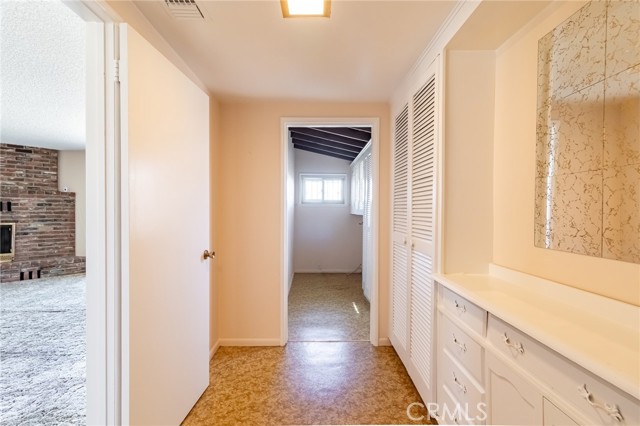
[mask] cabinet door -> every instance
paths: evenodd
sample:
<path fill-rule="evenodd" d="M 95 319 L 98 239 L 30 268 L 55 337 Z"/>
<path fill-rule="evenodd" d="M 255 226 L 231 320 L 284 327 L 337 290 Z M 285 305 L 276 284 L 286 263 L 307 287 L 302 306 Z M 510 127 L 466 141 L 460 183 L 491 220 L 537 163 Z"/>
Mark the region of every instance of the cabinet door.
<path fill-rule="evenodd" d="M 492 354 L 487 353 L 487 389 L 489 400 L 489 424 L 502 425 L 542 425 L 542 395 L 536 388 L 507 365 Z"/>
<path fill-rule="evenodd" d="M 578 424 L 566 414 L 562 411 L 556 406 L 545 398 L 543 402 L 543 426 L 578 426 Z"/>

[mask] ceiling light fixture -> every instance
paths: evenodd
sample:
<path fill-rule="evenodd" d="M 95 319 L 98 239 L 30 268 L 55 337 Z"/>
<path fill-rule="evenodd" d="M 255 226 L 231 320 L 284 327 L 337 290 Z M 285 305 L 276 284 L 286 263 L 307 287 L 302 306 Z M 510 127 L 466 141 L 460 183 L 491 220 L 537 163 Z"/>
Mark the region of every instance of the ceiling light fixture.
<path fill-rule="evenodd" d="M 331 5 L 330 0 L 281 0 L 281 5 L 283 16 L 284 18 L 295 17 L 330 17 Z"/>

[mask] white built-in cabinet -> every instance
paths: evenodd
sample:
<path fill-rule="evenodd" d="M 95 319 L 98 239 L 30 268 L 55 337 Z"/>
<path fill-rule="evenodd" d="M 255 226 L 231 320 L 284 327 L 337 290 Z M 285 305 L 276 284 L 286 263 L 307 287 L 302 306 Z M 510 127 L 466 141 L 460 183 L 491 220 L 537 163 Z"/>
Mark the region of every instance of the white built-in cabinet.
<path fill-rule="evenodd" d="M 434 392 L 434 303 L 435 207 L 435 192 L 437 164 L 438 128 L 438 81 L 434 65 L 427 77 L 397 114 L 394 120 L 392 174 L 393 178 L 392 193 L 392 246 L 391 319 L 390 340 L 406 367 L 416 386 L 425 400 L 432 400 Z"/>
<path fill-rule="evenodd" d="M 438 287 L 438 330 L 436 411 L 431 413 L 442 424 L 545 425 L 601 425 L 616 426 L 640 424 L 640 400 L 587 368 L 586 364 L 597 370 L 617 372 L 610 376 L 624 384 L 628 377 L 618 371 L 637 371 L 638 337 L 634 333 L 640 313 L 637 308 L 569 288 L 535 287 L 537 277 L 528 282 L 529 288 L 484 275 L 453 274 L 435 276 Z M 557 347 L 549 347 L 522 329 L 532 331 Z M 618 308 L 620 318 L 602 318 L 600 312 L 611 312 Z M 584 304 L 584 308 L 569 308 L 569 303 Z M 594 337 L 590 340 L 575 337 L 584 333 Z M 474 302 L 460 293 L 465 292 L 474 297 Z M 599 329 L 608 330 L 604 335 L 593 331 Z M 562 355 L 557 350 L 562 350 L 572 358 Z M 513 326 L 505 317 L 518 324 Z"/>
<path fill-rule="evenodd" d="M 351 164 L 351 214 L 362 215 L 362 221 L 363 231 L 362 236 L 363 240 L 362 267 L 362 284 L 363 292 L 367 300 L 371 301 L 371 297 L 373 262 L 372 244 L 373 240 L 372 216 L 373 178 L 371 141 L 363 149 L 356 159 Z"/>

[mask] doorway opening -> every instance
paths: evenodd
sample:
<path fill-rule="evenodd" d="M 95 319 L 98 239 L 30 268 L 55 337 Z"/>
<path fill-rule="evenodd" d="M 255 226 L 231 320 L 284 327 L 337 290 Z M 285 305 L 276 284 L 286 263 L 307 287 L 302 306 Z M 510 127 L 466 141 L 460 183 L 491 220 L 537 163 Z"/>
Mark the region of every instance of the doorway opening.
<path fill-rule="evenodd" d="M 0 27 L 2 75 L 0 84 L 3 88 L 0 151 L 0 220 L 3 224 L 2 243 L 3 255 L 0 260 L 0 297 L 2 304 L 0 335 L 0 357 L 3 368 L 3 379 L 0 388 L 0 424 L 86 423 L 86 312 L 85 165 L 87 93 L 86 89 L 88 40 L 86 21 L 61 1 L 46 2 L 1 2 L 2 23 Z"/>
<path fill-rule="evenodd" d="M 378 184 L 378 119 L 282 119 L 284 172 L 283 177 L 284 201 L 283 227 L 282 340 L 282 345 L 289 341 L 368 341 L 378 346 L 378 273 L 374 266 L 377 262 Z"/>

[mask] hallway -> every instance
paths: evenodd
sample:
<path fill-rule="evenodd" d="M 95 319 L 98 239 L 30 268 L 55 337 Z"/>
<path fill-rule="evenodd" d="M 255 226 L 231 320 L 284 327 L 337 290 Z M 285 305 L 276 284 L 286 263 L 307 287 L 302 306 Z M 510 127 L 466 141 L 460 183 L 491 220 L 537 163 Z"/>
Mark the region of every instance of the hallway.
<path fill-rule="evenodd" d="M 370 306 L 362 291 L 362 275 L 358 273 L 352 274 L 305 273 L 296 273 L 292 285 L 289 295 L 289 341 L 369 341 L 370 327 Z"/>
<path fill-rule="evenodd" d="M 410 411 L 414 418 L 425 417 L 422 421 L 412 422 L 407 413 L 408 404 L 422 401 L 401 362 L 392 347 L 374 347 L 368 342 L 290 342 L 284 347 L 221 347 L 211 361 L 211 384 L 182 424 L 186 426 L 205 425 L 231 426 L 236 425 L 313 425 L 398 424 L 429 424 L 425 411 L 416 407 Z"/>
<path fill-rule="evenodd" d="M 415 422 L 406 414 L 410 404 L 423 402 L 392 346 L 375 347 L 369 343 L 369 304 L 362 294 L 361 274 L 296 274 L 289 296 L 289 343 L 284 347 L 221 347 L 210 362 L 210 385 L 183 423 L 184 426 L 205 425 L 329 425 L 380 424 L 429 424 L 426 411 L 417 405 L 411 406 L 410 413 L 413 419 L 423 419 Z"/>

